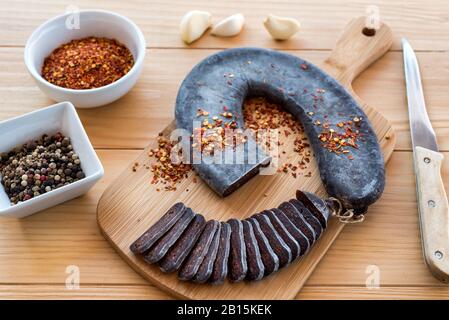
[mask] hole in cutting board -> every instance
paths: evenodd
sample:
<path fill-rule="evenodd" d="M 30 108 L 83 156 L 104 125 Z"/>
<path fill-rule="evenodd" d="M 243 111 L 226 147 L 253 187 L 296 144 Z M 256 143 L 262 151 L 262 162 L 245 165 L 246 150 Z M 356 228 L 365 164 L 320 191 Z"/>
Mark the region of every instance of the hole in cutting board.
<path fill-rule="evenodd" d="M 370 37 L 375 36 L 376 32 L 376 29 L 365 27 L 364 29 L 363 27 L 362 34 L 364 34 L 366 36 Z"/>

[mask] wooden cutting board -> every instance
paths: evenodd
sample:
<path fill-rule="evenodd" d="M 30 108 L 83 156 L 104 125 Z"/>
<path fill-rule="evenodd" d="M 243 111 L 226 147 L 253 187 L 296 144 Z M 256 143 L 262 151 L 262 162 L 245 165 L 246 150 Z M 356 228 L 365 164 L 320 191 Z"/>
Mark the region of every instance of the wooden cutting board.
<path fill-rule="evenodd" d="M 296 179 L 289 174 L 281 173 L 269 176 L 256 176 L 231 195 L 223 199 L 219 197 L 200 179 L 195 183 L 193 174 L 181 183 L 176 191 L 156 191 L 156 186 L 151 184 L 152 173 L 142 165 L 150 162 L 148 150 L 157 146 L 155 141 L 134 161 L 141 164 L 136 172 L 132 170 L 134 162 L 130 164 L 114 183 L 109 186 L 100 200 L 97 211 L 98 224 L 105 237 L 129 265 L 140 274 L 154 284 L 178 297 L 193 299 L 291 299 L 295 297 L 328 249 L 345 226 L 334 218 L 330 222 L 328 228 L 310 252 L 306 256 L 274 274 L 258 282 L 225 283 L 218 286 L 203 284 L 196 284 L 179 281 L 175 274 L 166 274 L 160 271 L 158 267 L 146 264 L 141 258 L 135 256 L 129 249 L 130 244 L 154 223 L 176 202 L 181 201 L 198 213 L 202 214 L 208 219 L 226 220 L 230 218 L 245 218 L 264 209 L 276 207 L 282 202 L 294 198 L 296 189 L 311 191 L 325 197 L 324 188 L 320 179 L 316 163 L 312 160 L 307 171 L 312 173 L 311 178 L 301 174 Z M 372 63 L 388 51 L 393 41 L 392 33 L 389 27 L 382 23 L 374 36 L 365 36 L 362 31 L 365 26 L 365 18 L 361 17 L 353 20 L 348 24 L 329 57 L 321 64 L 321 68 L 340 81 L 361 105 L 372 123 L 379 140 L 386 162 L 392 154 L 395 142 L 395 135 L 389 122 L 380 114 L 355 95 L 351 85 L 353 80 Z M 296 154 L 288 155 L 290 163 L 299 160 L 300 156 Z M 174 127 L 174 122 L 163 131 L 168 134 Z M 369 215 L 364 223 L 369 223 Z"/>

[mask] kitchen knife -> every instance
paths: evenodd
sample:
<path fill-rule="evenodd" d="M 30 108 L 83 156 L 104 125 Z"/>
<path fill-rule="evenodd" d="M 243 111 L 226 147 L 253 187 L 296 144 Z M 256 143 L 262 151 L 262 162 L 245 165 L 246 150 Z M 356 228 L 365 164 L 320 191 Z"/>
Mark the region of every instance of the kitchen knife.
<path fill-rule="evenodd" d="M 422 247 L 425 261 L 433 275 L 439 280 L 445 283 L 449 282 L 449 206 L 441 175 L 441 167 L 443 160 L 443 155 L 439 153 L 435 133 L 431 125 L 426 109 L 417 59 L 412 48 L 406 39 L 402 39 L 405 77 L 412 145 L 413 149 L 415 174 Z"/>

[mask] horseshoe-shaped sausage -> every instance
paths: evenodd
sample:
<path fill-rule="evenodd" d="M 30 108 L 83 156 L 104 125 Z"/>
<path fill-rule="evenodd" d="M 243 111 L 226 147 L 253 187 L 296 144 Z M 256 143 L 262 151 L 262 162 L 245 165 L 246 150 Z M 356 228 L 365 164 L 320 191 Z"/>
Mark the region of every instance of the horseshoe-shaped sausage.
<path fill-rule="evenodd" d="M 303 124 L 318 163 L 321 178 L 329 195 L 340 200 L 347 209 L 351 208 L 359 212 L 364 212 L 368 206 L 379 198 L 384 188 L 384 160 L 376 136 L 365 114 L 352 97 L 336 80 L 315 66 L 293 55 L 267 49 L 253 48 L 239 48 L 221 51 L 208 57 L 193 68 L 181 85 L 177 96 L 175 114 L 177 126 L 192 132 L 198 109 L 203 109 L 211 115 L 221 116 L 224 107 L 235 116 L 237 128 L 244 128 L 244 121 L 242 113 L 242 103 L 247 96 L 263 96 L 283 106 Z M 234 191 L 258 172 L 261 165 L 269 161 L 269 157 L 259 151 L 258 163 L 247 163 L 246 159 L 244 164 L 218 164 L 205 161 L 194 165 L 196 171 L 212 189 L 223 197 Z M 345 156 L 339 155 L 324 148 L 319 138 L 322 128 L 316 125 L 316 120 L 323 121 L 323 116 L 329 123 L 335 125 L 356 117 L 363 118 L 358 129 L 362 137 L 358 142 L 358 149 L 350 149 L 354 160 L 350 160 Z"/>

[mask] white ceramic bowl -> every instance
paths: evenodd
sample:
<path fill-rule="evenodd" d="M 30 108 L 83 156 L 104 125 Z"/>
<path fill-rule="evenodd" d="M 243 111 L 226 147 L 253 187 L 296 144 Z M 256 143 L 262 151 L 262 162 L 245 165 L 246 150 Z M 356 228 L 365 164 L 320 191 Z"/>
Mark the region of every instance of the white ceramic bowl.
<path fill-rule="evenodd" d="M 116 13 L 99 10 L 88 10 L 75 13 L 69 13 L 52 18 L 37 28 L 28 39 L 24 53 L 24 58 L 27 68 L 39 87 L 47 96 L 56 101 L 70 101 L 78 108 L 89 108 L 96 107 L 110 103 L 125 95 L 135 84 L 142 69 L 145 53 L 145 39 L 137 25 L 127 18 Z M 44 60 L 55 49 L 61 45 L 75 39 L 81 39 L 89 36 L 102 37 L 115 39 L 126 46 L 131 52 L 134 58 L 134 65 L 128 73 L 118 80 L 104 87 L 82 90 L 68 89 L 54 85 L 44 79 L 41 75 L 41 71 Z M 79 14 L 79 28 L 72 29 L 67 27 L 66 22 L 71 26 L 73 14 Z"/>
<path fill-rule="evenodd" d="M 5 216 L 22 218 L 42 210 L 56 205 L 79 196 L 88 191 L 104 174 L 104 169 L 91 144 L 74 107 L 70 102 L 62 102 L 6 121 L 0 122 L 0 153 L 9 151 L 13 148 L 37 138 L 43 134 L 60 132 L 64 135 L 70 138 L 74 150 L 79 156 L 81 163 L 81 167 L 85 173 L 86 177 L 73 183 L 54 190 L 18 204 L 12 205 L 6 193 L 2 184 L 0 182 L 0 216 Z"/>

